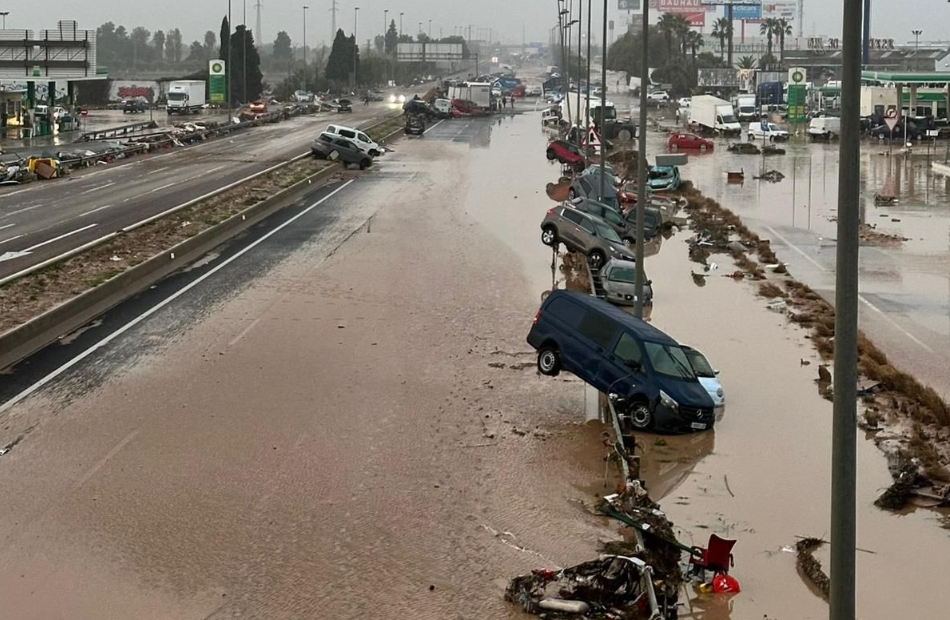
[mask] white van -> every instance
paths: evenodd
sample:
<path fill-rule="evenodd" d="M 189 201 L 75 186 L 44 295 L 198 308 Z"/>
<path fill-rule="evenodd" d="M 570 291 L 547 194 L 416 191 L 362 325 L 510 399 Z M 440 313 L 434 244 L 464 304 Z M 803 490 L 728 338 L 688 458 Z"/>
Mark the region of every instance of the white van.
<path fill-rule="evenodd" d="M 828 139 L 840 137 L 840 117 L 823 116 L 811 119 L 808 130 L 809 136 L 813 139 Z"/>
<path fill-rule="evenodd" d="M 434 109 L 441 114 L 446 115 L 451 115 L 451 100 L 447 99 L 436 99 L 433 103 Z"/>
<path fill-rule="evenodd" d="M 346 138 L 350 140 L 356 144 L 359 150 L 373 157 L 379 156 L 384 150 L 365 133 L 357 129 L 336 125 L 328 125 L 325 133 Z"/>
<path fill-rule="evenodd" d="M 549 108 L 542 111 L 542 124 L 546 126 L 555 126 L 559 125 L 562 119 L 560 108 L 554 107 L 553 108 Z"/>

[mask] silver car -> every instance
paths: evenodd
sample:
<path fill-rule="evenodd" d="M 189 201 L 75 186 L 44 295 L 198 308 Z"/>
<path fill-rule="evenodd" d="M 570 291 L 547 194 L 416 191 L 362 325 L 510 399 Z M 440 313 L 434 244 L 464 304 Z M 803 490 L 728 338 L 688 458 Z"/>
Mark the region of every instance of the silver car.
<path fill-rule="evenodd" d="M 627 248 L 614 229 L 606 222 L 599 218 L 566 206 L 557 206 L 549 210 L 541 224 L 541 239 L 544 244 L 555 248 L 562 242 L 569 251 L 586 255 L 592 267 L 599 270 L 610 259 L 635 260 L 635 256 L 631 250 Z"/>
<path fill-rule="evenodd" d="M 635 305 L 635 282 L 636 262 L 617 259 L 613 259 L 606 264 L 601 273 L 601 280 L 606 296 L 606 300 L 617 305 Z M 644 303 L 649 305 L 653 300 L 652 280 L 645 280 L 643 289 Z"/>
<path fill-rule="evenodd" d="M 355 142 L 341 136 L 324 132 L 311 144 L 311 152 L 317 159 L 327 159 L 333 161 L 340 161 L 345 169 L 351 164 L 357 164 L 362 171 L 372 165 L 372 158 L 367 154 L 361 151 Z"/>

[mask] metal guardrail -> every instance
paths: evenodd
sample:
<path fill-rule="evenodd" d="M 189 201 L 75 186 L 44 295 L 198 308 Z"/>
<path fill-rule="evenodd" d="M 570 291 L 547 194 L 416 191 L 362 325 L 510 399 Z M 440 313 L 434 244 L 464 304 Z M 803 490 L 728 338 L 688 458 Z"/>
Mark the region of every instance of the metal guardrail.
<path fill-rule="evenodd" d="M 156 128 L 159 124 L 154 120 L 150 120 L 126 124 L 119 126 L 81 134 L 77 142 L 86 142 L 128 135 L 141 129 L 147 129 Z"/>

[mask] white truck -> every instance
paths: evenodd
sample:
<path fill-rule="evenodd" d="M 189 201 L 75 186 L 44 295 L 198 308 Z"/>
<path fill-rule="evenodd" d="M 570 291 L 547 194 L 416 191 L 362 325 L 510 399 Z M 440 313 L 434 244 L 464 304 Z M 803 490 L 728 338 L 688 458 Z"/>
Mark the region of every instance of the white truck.
<path fill-rule="evenodd" d="M 689 115 L 690 125 L 697 129 L 715 133 L 741 135 L 742 128 L 735 115 L 733 106 L 727 101 L 708 95 L 692 97 Z"/>
<path fill-rule="evenodd" d="M 204 81 L 196 80 L 188 80 L 184 81 L 175 81 L 171 83 L 167 95 L 167 114 L 190 114 L 200 112 L 206 104 L 206 85 Z"/>
<path fill-rule="evenodd" d="M 758 116 L 756 105 L 756 95 L 743 93 L 736 96 L 733 103 L 738 119 L 740 123 L 750 123 L 756 121 Z"/>
<path fill-rule="evenodd" d="M 468 83 L 469 95 L 468 99 L 473 102 L 479 107 L 487 110 L 491 108 L 492 92 L 492 85 L 488 83 Z"/>

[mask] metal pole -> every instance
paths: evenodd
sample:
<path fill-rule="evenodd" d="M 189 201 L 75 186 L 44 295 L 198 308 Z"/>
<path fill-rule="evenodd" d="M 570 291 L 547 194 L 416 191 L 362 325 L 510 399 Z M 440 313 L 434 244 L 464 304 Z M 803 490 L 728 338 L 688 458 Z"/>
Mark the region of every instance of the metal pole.
<path fill-rule="evenodd" d="M 729 35 L 728 40 L 728 50 L 727 61 L 729 70 L 733 68 L 733 26 L 734 22 L 733 5 L 729 3 L 726 7 L 726 17 L 729 23 L 728 32 Z M 648 29 L 648 24 L 644 23 L 644 30 Z"/>
<path fill-rule="evenodd" d="M 590 90 L 591 78 L 591 38 L 592 16 L 592 0 L 588 0 L 587 44 L 587 77 L 588 91 L 586 100 L 585 127 L 585 134 L 588 137 L 587 142 L 586 156 L 589 163 L 591 157 L 590 134 L 590 126 L 591 122 L 590 111 L 590 100 L 591 94 Z M 606 86 L 602 84 L 602 89 Z"/>
<path fill-rule="evenodd" d="M 838 206 L 835 307 L 834 404 L 832 447 L 830 601 L 830 620 L 855 620 L 856 468 L 856 406 L 857 358 L 860 161 L 860 44 L 862 17 L 862 0 L 843 0 L 842 63 L 842 92 Z"/>
<path fill-rule="evenodd" d="M 246 105 L 248 100 L 247 89 L 247 48 L 246 44 L 247 40 L 246 4 L 247 0 L 243 0 L 243 22 L 244 30 L 242 34 L 242 51 L 243 73 L 243 100 Z"/>
<path fill-rule="evenodd" d="M 603 42 L 602 67 L 602 82 L 601 111 L 603 117 L 606 107 L 606 76 L 607 54 L 606 40 L 607 28 L 607 18 L 608 0 L 604 0 L 603 34 L 604 36 Z M 606 172 L 606 145 L 602 138 L 600 149 L 600 168 L 599 191 L 601 196 L 605 196 Z M 643 4 L 648 4 L 648 1 Z"/>
<path fill-rule="evenodd" d="M 226 79 L 227 93 L 228 115 L 228 124 L 232 124 L 232 109 L 231 86 L 231 80 L 230 78 L 233 67 L 231 63 L 232 58 L 231 51 L 232 46 L 230 34 L 232 30 L 232 11 L 231 0 L 228 0 L 228 38 L 227 61 Z"/>
<path fill-rule="evenodd" d="M 303 61 L 304 65 L 303 70 L 303 91 L 307 92 L 307 36 L 306 25 L 307 27 L 306 13 L 309 7 L 307 6 L 303 6 Z"/>
<path fill-rule="evenodd" d="M 643 315 L 644 259 L 644 231 L 645 205 L 647 198 L 647 174 L 646 151 L 647 117 L 647 84 L 649 69 L 649 2 L 644 0 L 643 5 L 642 54 L 640 92 L 640 102 L 638 156 L 638 194 L 636 224 L 636 239 L 635 308 L 634 312 L 636 317 L 642 319 Z M 606 0 L 605 1 L 605 24 L 606 22 Z"/>
<path fill-rule="evenodd" d="M 357 63 L 359 48 L 357 32 L 358 26 L 358 15 L 359 7 L 354 7 L 354 48 L 353 55 L 354 53 L 353 66 L 353 83 L 354 93 L 356 89 L 358 77 L 357 72 L 358 70 Z"/>
<path fill-rule="evenodd" d="M 384 10 L 384 18 L 383 37 L 384 35 L 384 38 L 388 31 L 388 14 L 389 10 Z"/>
<path fill-rule="evenodd" d="M 862 45 L 862 62 L 866 67 L 869 63 L 870 37 L 871 3 L 871 0 L 864 0 L 863 38 Z"/>
<path fill-rule="evenodd" d="M 577 124 L 581 125 L 581 84 L 582 80 L 580 64 L 580 60 L 582 56 L 582 38 L 583 0 L 578 0 L 578 24 L 577 22 L 578 32 L 577 37 L 579 66 L 577 102 Z M 581 132 L 577 131 L 578 146 L 580 146 Z M 589 88 L 589 80 L 588 82 L 588 90 Z M 588 91 L 588 99 L 590 93 Z"/>

